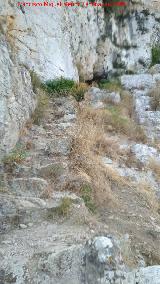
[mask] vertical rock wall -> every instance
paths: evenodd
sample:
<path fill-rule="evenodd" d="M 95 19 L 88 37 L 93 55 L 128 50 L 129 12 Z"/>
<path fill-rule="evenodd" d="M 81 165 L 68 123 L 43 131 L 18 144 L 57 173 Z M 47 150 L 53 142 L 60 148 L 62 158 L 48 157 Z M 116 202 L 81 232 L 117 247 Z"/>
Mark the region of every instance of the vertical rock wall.
<path fill-rule="evenodd" d="M 10 151 L 15 145 L 18 139 L 19 131 L 34 109 L 36 104 L 31 85 L 30 75 L 29 70 L 35 71 L 42 80 L 52 79 L 62 76 L 68 78 L 87 80 L 91 80 L 95 76 L 106 76 L 111 73 L 125 73 L 126 71 L 143 72 L 147 69 L 151 62 L 151 47 L 160 40 L 160 15 L 156 12 L 150 12 L 146 9 L 145 5 L 140 7 L 137 11 L 131 12 L 122 17 L 116 17 L 105 13 L 103 8 L 99 7 L 78 8 L 72 7 L 58 7 L 54 8 L 44 7 L 17 7 L 16 1 L 10 0 L 1 0 L 0 5 L 0 65 L 1 63 L 0 89 L 0 156 Z"/>

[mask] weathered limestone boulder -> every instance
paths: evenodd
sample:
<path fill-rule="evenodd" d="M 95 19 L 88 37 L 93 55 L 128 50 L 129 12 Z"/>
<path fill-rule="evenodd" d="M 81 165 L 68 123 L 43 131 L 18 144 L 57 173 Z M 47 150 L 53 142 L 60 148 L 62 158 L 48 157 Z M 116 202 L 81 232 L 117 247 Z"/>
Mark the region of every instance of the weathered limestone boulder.
<path fill-rule="evenodd" d="M 156 83 L 156 82 L 160 80 L 160 74 L 153 74 L 155 75 L 147 74 L 138 74 L 134 75 L 125 75 L 121 76 L 121 82 L 122 86 L 126 89 L 132 90 L 136 89 L 139 90 L 143 90 L 148 89 L 146 90 L 153 88 Z"/>
<path fill-rule="evenodd" d="M 153 159 L 160 162 L 160 155 L 157 150 L 156 148 L 148 146 L 144 144 L 133 144 L 135 145 L 131 146 L 131 150 L 135 155 L 138 160 L 145 164 L 146 164 L 151 160 L 149 159 Z"/>
<path fill-rule="evenodd" d="M 155 74 L 160 73 L 160 64 L 156 64 L 149 69 L 150 74 Z"/>
<path fill-rule="evenodd" d="M 46 180 L 45 180 L 41 178 L 34 177 L 32 178 L 15 178 L 11 180 L 8 181 L 8 185 L 9 189 L 12 194 L 27 197 L 39 197 L 43 195 L 48 190 L 49 186 Z"/>
<path fill-rule="evenodd" d="M 142 90 L 146 89 L 151 88 L 154 86 L 153 76 L 150 74 L 142 74 L 138 75 L 139 74 L 135 75 L 124 75 L 121 77 L 121 81 L 122 85 L 125 89 L 130 89 L 128 90 L 134 89 L 138 89 Z"/>
<path fill-rule="evenodd" d="M 48 225 L 43 222 L 41 226 L 27 228 L 23 226 L 11 236 L 11 234 L 7 239 L 2 241 L 0 252 L 1 267 L 0 274 L 0 279 L 2 283 L 8 283 L 8 279 L 10 279 L 10 283 L 14 283 L 18 284 L 22 283 L 45 284 L 43 283 L 74 284 L 136 284 L 134 283 L 143 284 L 160 284 L 160 266 L 143 267 L 132 271 L 124 263 L 121 255 L 121 251 L 116 241 L 113 237 L 101 236 L 94 237 L 85 244 L 83 240 L 84 234 L 79 229 L 78 233 L 82 244 L 75 243 L 78 239 L 78 235 L 74 236 L 74 227 L 67 228 L 57 227 L 57 225 Z M 68 246 L 63 240 L 68 239 Z M 25 235 L 22 236 L 25 229 Z"/>
<path fill-rule="evenodd" d="M 113 104 L 117 104 L 120 103 L 121 100 L 120 95 L 118 92 L 110 92 L 106 90 L 102 90 L 96 87 L 91 87 L 88 91 L 87 96 L 89 99 L 93 108 L 102 108 L 106 105 L 105 104 L 107 101 L 113 103 Z"/>
<path fill-rule="evenodd" d="M 7 190 L 6 192 L 0 194 L 0 234 L 5 234 L 15 229 L 20 227 L 23 229 L 24 224 L 25 228 L 30 227 L 30 224 L 34 225 L 42 222 L 49 219 L 50 220 L 57 217 L 56 212 L 56 208 L 58 208 L 62 202 L 63 198 L 69 198 L 74 205 L 76 211 L 79 207 L 83 207 L 83 213 L 84 211 L 84 205 L 83 200 L 74 194 L 66 192 L 54 192 L 52 198 L 48 199 L 44 199 L 36 197 L 28 196 L 16 196 L 13 194 L 7 194 Z"/>
<path fill-rule="evenodd" d="M 140 268 L 140 269 L 134 272 L 132 272 L 127 275 L 127 279 L 122 283 L 126 284 L 135 284 L 133 283 L 140 284 L 147 284 L 145 283 L 152 284 L 160 284 L 160 266 L 156 265 L 158 266 L 153 266 L 144 268 Z"/>

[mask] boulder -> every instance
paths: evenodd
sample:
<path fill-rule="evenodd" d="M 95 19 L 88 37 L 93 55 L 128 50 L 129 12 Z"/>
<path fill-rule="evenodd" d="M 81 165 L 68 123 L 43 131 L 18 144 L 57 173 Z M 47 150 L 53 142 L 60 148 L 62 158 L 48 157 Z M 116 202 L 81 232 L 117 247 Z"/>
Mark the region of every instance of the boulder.
<path fill-rule="evenodd" d="M 47 181 L 41 178 L 34 177 L 32 178 L 15 178 L 11 180 L 8 181 L 8 187 L 11 193 L 18 196 L 29 197 L 39 197 L 43 195 L 48 189 L 49 186 Z"/>
<path fill-rule="evenodd" d="M 134 153 L 134 154 L 138 160 L 144 164 L 147 164 L 151 158 L 155 159 L 155 160 L 160 162 L 160 156 L 156 148 L 148 146 L 144 144 L 134 144 L 131 148 L 132 153 Z"/>
<path fill-rule="evenodd" d="M 154 86 L 154 82 L 153 77 L 151 74 L 138 74 L 134 75 L 125 75 L 121 76 L 121 83 L 124 88 L 129 90 L 136 89 L 144 90 L 145 89 L 152 88 Z"/>
<path fill-rule="evenodd" d="M 89 99 L 91 102 L 91 104 L 93 107 L 98 105 L 99 104 L 101 109 L 102 106 L 102 103 L 108 100 L 108 102 L 110 102 L 114 104 L 119 104 L 121 100 L 119 92 L 110 92 L 106 90 L 102 90 L 96 87 L 91 87 L 93 88 L 90 88 L 88 92 L 89 98 Z"/>

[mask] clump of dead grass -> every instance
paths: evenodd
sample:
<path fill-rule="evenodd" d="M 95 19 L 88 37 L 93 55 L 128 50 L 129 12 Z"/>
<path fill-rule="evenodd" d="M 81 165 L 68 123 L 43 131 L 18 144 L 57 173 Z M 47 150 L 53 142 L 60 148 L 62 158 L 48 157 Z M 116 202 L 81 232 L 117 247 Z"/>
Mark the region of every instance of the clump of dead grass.
<path fill-rule="evenodd" d="M 123 90 L 122 92 L 121 90 L 121 106 L 123 109 L 123 110 L 128 117 L 133 118 L 134 116 L 134 105 L 133 98 L 132 94 L 128 91 Z"/>
<path fill-rule="evenodd" d="M 146 204 L 147 208 L 148 206 L 150 210 L 156 212 L 158 211 L 159 207 L 158 201 L 156 195 L 155 189 L 150 186 L 152 185 L 148 184 L 145 180 L 140 181 L 136 186 L 136 189 L 139 194 L 140 194 L 142 199 L 143 199 Z"/>
<path fill-rule="evenodd" d="M 37 105 L 35 110 L 33 114 L 32 115 L 32 122 L 37 125 L 40 125 L 41 122 L 47 112 L 47 110 L 49 103 L 49 98 L 45 91 L 39 89 L 37 92 Z"/>
<path fill-rule="evenodd" d="M 117 160 L 119 159 L 120 150 L 118 142 L 112 137 L 108 137 L 107 135 L 103 135 L 102 137 L 97 138 L 96 144 L 95 146 L 95 150 L 96 154 L 100 155 L 104 155 L 112 159 Z"/>
<path fill-rule="evenodd" d="M 121 186 L 125 184 L 124 178 L 120 177 L 116 171 L 110 167 L 105 167 L 102 162 L 100 154 L 102 149 L 101 148 L 101 141 L 104 141 L 104 137 L 105 135 L 103 125 L 103 117 L 99 116 L 96 112 L 93 114 L 91 110 L 87 108 L 82 108 L 79 112 L 78 116 L 78 120 L 77 131 L 73 141 L 72 150 L 72 155 L 73 167 L 78 173 L 85 172 L 87 176 L 89 176 L 91 181 L 90 185 L 92 189 L 92 193 L 94 197 L 95 203 L 99 205 L 108 204 L 116 204 L 117 200 L 112 191 L 112 185 Z"/>
<path fill-rule="evenodd" d="M 156 86 L 149 92 L 149 94 L 151 98 L 151 107 L 153 111 L 159 111 L 160 109 L 160 82 L 157 82 Z"/>
<path fill-rule="evenodd" d="M 85 196 L 90 206 L 90 199 L 95 204 L 97 208 L 103 208 L 103 206 L 113 207 L 116 206 L 122 206 L 118 199 L 118 191 L 124 188 L 127 188 L 132 191 L 136 193 L 140 198 L 139 202 L 148 208 L 152 210 L 157 210 L 158 206 L 155 193 L 151 187 L 147 184 L 142 182 L 137 185 L 134 184 L 129 178 L 120 176 L 117 170 L 111 165 L 104 165 L 101 158 L 105 152 L 109 156 L 119 155 L 118 144 L 117 146 L 115 142 L 113 149 L 111 145 L 113 140 L 108 138 L 107 145 L 105 145 L 106 134 L 105 133 L 105 122 L 106 124 L 105 116 L 106 114 L 104 110 L 100 110 L 96 111 L 86 107 L 81 107 L 79 110 L 77 122 L 77 131 L 73 140 L 72 151 L 71 153 L 72 157 L 72 165 L 75 171 L 79 173 L 85 173 L 88 178 L 87 188 L 93 188 L 89 192 L 89 198 Z M 82 197 L 83 193 L 79 188 L 79 192 Z"/>
<path fill-rule="evenodd" d="M 151 158 L 149 162 L 149 163 L 148 167 L 153 171 L 158 181 L 160 181 L 160 162 L 157 161 L 153 158 Z"/>
<path fill-rule="evenodd" d="M 86 121 L 88 118 L 88 120 L 92 120 L 93 124 L 99 125 L 101 129 L 102 126 L 105 132 L 106 131 L 107 131 L 120 134 L 125 135 L 130 139 L 136 141 L 138 141 L 144 143 L 148 140 L 147 139 L 143 129 L 138 125 L 134 122 L 134 120 L 130 118 L 125 114 L 124 109 L 121 105 L 110 105 L 103 109 L 95 110 L 87 107 L 85 112 L 81 114 L 83 119 Z"/>

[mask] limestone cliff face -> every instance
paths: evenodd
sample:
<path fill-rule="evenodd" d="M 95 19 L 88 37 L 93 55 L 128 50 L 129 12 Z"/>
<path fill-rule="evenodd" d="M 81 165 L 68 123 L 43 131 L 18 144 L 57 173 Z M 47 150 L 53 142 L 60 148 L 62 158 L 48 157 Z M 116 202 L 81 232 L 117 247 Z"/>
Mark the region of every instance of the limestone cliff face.
<path fill-rule="evenodd" d="M 15 1 L 9 1 L 1 0 L 0 7 L 0 54 L 1 74 L 0 79 L 1 83 L 0 88 L 0 156 L 9 151 L 16 143 L 18 139 L 19 131 L 34 109 L 36 104 L 35 97 L 31 87 L 30 70 L 34 70 L 43 80 L 53 79 L 61 76 L 77 80 L 80 78 L 84 80 L 91 80 L 95 76 L 101 76 L 116 72 L 122 73 L 127 70 L 144 72 L 151 62 L 151 46 L 158 41 L 160 36 L 160 15 L 148 11 L 142 6 L 136 11 L 130 13 L 123 18 L 118 18 L 106 14 L 102 8 L 93 7 L 85 8 L 68 8 L 26 7 L 22 9 L 16 6 Z"/>

